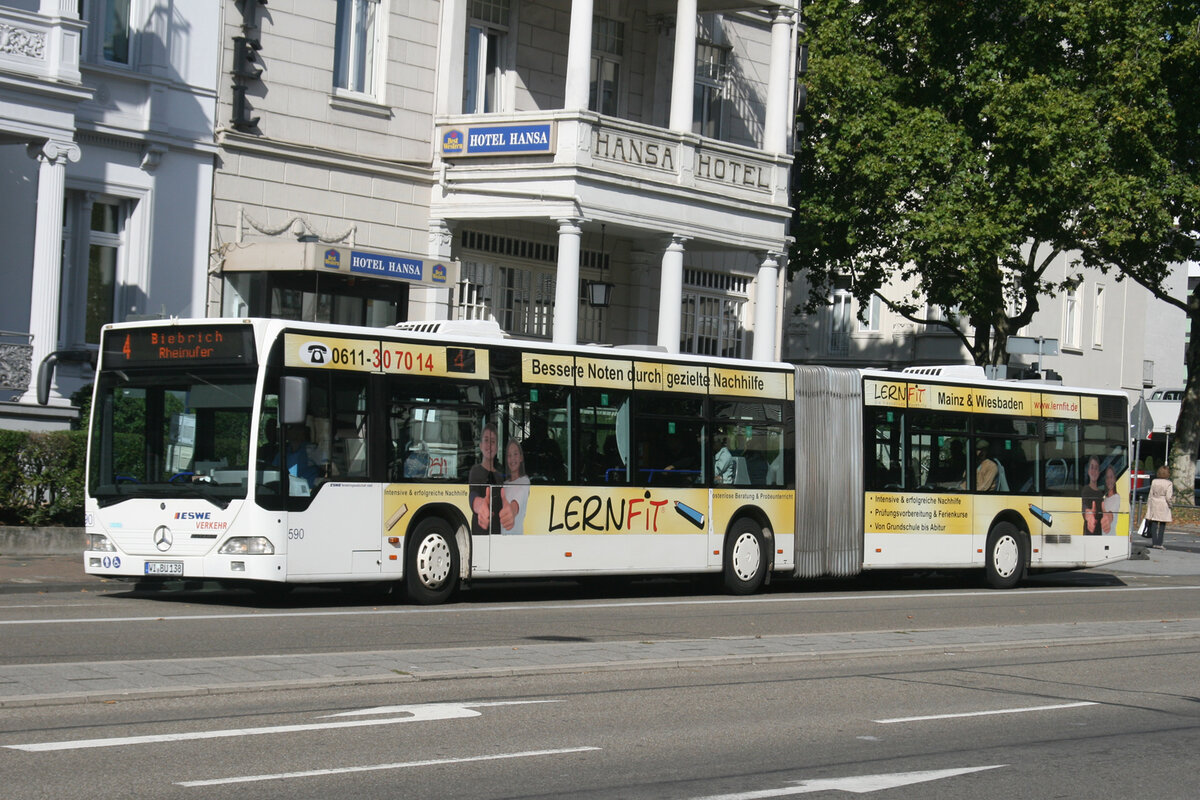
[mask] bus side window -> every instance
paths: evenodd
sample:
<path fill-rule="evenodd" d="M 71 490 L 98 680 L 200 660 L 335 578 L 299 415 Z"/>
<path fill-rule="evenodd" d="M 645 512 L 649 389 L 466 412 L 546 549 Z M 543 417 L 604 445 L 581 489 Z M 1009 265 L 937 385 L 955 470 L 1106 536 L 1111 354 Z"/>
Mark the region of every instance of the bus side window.
<path fill-rule="evenodd" d="M 345 478 L 367 478 L 368 460 L 367 456 L 369 436 L 367 427 L 366 388 L 365 380 L 360 376 L 345 376 L 336 383 L 333 394 L 334 408 L 333 439 L 330 452 L 331 462 L 330 477 Z"/>
<path fill-rule="evenodd" d="M 583 483 L 591 485 L 629 484 L 629 393 L 618 389 L 597 389 L 581 388 L 576 390 L 578 406 L 575 425 L 576 438 L 580 441 L 578 478 Z"/>
<path fill-rule="evenodd" d="M 1081 448 L 1079 425 L 1073 421 L 1050 420 L 1045 422 L 1045 434 L 1041 443 L 1039 470 L 1044 478 L 1044 491 L 1049 494 L 1062 495 L 1078 495 L 1081 488 L 1081 473 L 1078 467 Z"/>

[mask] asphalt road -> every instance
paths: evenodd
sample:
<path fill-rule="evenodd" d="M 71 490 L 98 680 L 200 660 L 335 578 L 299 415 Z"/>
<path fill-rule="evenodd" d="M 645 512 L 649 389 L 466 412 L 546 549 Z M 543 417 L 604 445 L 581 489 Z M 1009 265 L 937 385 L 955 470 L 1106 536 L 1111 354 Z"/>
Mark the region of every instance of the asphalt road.
<path fill-rule="evenodd" d="M 330 798 L 655 798 L 747 800 L 808 794 L 834 798 L 852 793 L 891 798 L 1131 797 L 1194 798 L 1194 753 L 1200 742 L 1195 684 L 1198 640 L 1186 641 L 968 654 L 954 653 L 789 664 L 451 681 L 6 710 L 0 714 L 0 771 L 9 797 Z"/>
<path fill-rule="evenodd" d="M 686 581 L 654 581 L 599 587 L 569 583 L 491 584 L 462 595 L 459 602 L 432 608 L 384 601 L 364 604 L 363 596 L 329 590 L 299 590 L 281 601 L 271 602 L 245 592 L 197 591 L 141 595 L 132 592 L 68 595 L 0 596 L 0 619 L 5 645 L 0 651 L 0 665 L 127 659 L 186 658 L 519 645 L 535 643 L 577 643 L 947 628 L 1073 622 L 1134 621 L 1196 615 L 1199 576 L 1097 572 L 1039 575 L 1018 591 L 1000 592 L 980 588 L 977 575 L 882 573 L 853 581 L 777 582 L 765 594 L 744 598 L 697 592 L 697 585 Z"/>
<path fill-rule="evenodd" d="M 761 597 L 729 598 L 681 581 L 638 582 L 616 588 L 557 583 L 499 584 L 465 593 L 452 605 L 428 608 L 332 591 L 299 591 L 279 603 L 230 592 L 27 594 L 0 595 L 0 797 L 275 797 L 638 798 L 754 800 L 767 797 L 873 795 L 891 798 L 980 797 L 1194 797 L 1200 711 L 1200 556 L 1169 552 L 1104 570 L 1037 577 L 1016 591 L 979 589 L 977 575 L 884 575 L 851 582 L 777 583 Z"/>

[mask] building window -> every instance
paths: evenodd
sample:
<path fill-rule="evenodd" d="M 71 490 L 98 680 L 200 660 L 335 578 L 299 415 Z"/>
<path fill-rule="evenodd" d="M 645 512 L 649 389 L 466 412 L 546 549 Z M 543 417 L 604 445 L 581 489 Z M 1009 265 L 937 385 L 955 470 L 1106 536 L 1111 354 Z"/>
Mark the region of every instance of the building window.
<path fill-rule="evenodd" d="M 130 42 L 131 38 L 130 15 L 131 0 L 107 0 L 103 28 L 102 51 L 105 60 L 117 63 L 130 64 Z"/>
<path fill-rule="evenodd" d="M 728 78 L 730 48 L 722 43 L 721 15 L 704 15 L 701 19 L 701 35 L 696 44 L 696 73 L 693 103 L 693 132 L 709 138 L 720 139 L 722 134 L 725 86 Z"/>
<path fill-rule="evenodd" d="M 62 319 L 62 339 L 69 344 L 99 344 L 101 328 L 106 324 L 119 320 L 119 291 L 123 276 L 128 221 L 131 203 L 116 198 L 98 198 L 90 193 L 73 192 L 68 195 L 64 224 Z"/>
<path fill-rule="evenodd" d="M 1095 301 L 1093 316 L 1093 347 L 1097 349 L 1102 349 L 1103 345 L 1105 286 L 1096 286 Z"/>
<path fill-rule="evenodd" d="M 689 269 L 685 271 L 684 290 L 682 298 L 680 344 L 681 352 L 737 358 L 745 357 L 745 317 L 747 279 L 736 275 L 712 273 Z"/>
<path fill-rule="evenodd" d="M 352 92 L 371 95 L 377 91 L 381 34 L 385 14 L 381 9 L 381 0 L 338 0 L 336 27 L 336 38 L 334 84 L 336 88 Z"/>
<path fill-rule="evenodd" d="M 116 306 L 117 273 L 122 249 L 125 226 L 125 217 L 120 203 L 96 202 L 92 207 L 88 252 L 85 335 L 84 339 L 87 344 L 99 344 L 101 327 L 115 320 Z"/>
<path fill-rule="evenodd" d="M 128 65 L 132 63 L 132 52 L 133 30 L 131 20 L 131 12 L 135 0 L 79 0 L 79 14 L 81 19 L 88 23 L 88 30 L 84 36 L 82 59 L 90 62 Z"/>
<path fill-rule="evenodd" d="M 461 262 L 461 274 L 458 290 L 458 319 L 494 319 L 505 332 L 515 335 L 539 338 L 551 338 L 552 330 L 555 289 L 555 276 L 553 271 L 521 266 L 505 265 L 465 259 Z"/>
<path fill-rule="evenodd" d="M 503 73 L 501 51 L 508 31 L 510 12 L 508 0 L 471 0 L 471 20 L 469 26 L 465 55 L 463 113 L 488 113 L 500 110 L 499 105 L 500 90 Z"/>
<path fill-rule="evenodd" d="M 1080 347 L 1081 329 L 1079 305 L 1078 287 L 1072 287 L 1065 292 L 1064 299 L 1063 330 L 1063 346 L 1076 348 Z"/>
<path fill-rule="evenodd" d="M 831 302 L 830 355 L 847 356 L 849 352 L 849 343 L 853 317 L 852 313 L 853 297 L 850 291 L 846 289 L 838 289 L 834 292 Z"/>
<path fill-rule="evenodd" d="M 621 61 L 624 39 L 624 22 L 598 16 L 593 18 L 593 34 L 589 97 L 589 109 L 610 116 L 617 116 L 620 87 Z"/>
<path fill-rule="evenodd" d="M 865 333 L 875 333 L 880 331 L 881 325 L 881 298 L 873 293 L 867 305 L 865 317 L 858 319 L 858 331 Z"/>
<path fill-rule="evenodd" d="M 957 304 L 950 306 L 927 304 L 925 311 L 926 320 L 925 333 L 938 333 L 949 334 L 950 332 L 945 326 L 936 323 L 945 322 L 953 324 L 961 330 L 964 325 L 961 306 Z"/>

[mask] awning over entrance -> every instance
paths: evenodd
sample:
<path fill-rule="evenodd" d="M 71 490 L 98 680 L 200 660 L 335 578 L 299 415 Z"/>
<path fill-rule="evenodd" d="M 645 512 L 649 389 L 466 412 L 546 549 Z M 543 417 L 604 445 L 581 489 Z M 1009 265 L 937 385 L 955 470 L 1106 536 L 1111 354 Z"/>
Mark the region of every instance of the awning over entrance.
<path fill-rule="evenodd" d="M 317 242 L 270 241 L 246 243 L 233 248 L 226 254 L 223 269 L 228 272 L 293 271 L 309 271 L 353 277 L 365 277 L 438 287 L 451 287 L 458 281 L 459 263 L 449 260 L 437 260 L 416 256 L 324 244 Z"/>

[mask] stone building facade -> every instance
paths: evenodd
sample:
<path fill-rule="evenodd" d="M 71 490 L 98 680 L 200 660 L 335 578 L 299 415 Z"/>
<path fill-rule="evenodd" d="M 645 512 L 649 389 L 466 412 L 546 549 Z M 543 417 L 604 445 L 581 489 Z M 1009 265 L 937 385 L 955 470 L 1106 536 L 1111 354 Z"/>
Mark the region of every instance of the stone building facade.
<path fill-rule="evenodd" d="M 0 319 L 0 427 L 35 430 L 65 427 L 77 414 L 70 396 L 91 382 L 91 360 L 102 324 L 145 316 L 193 316 L 203 313 L 204 264 L 207 260 L 215 146 L 213 140 L 219 46 L 217 16 L 207 3 L 158 0 L 11 0 L 0 7 L 0 175 L 5 213 L 0 215 L 0 231 L 8 245 Z M 51 354 L 59 354 L 46 406 L 37 403 L 36 378 L 39 365 Z"/>

